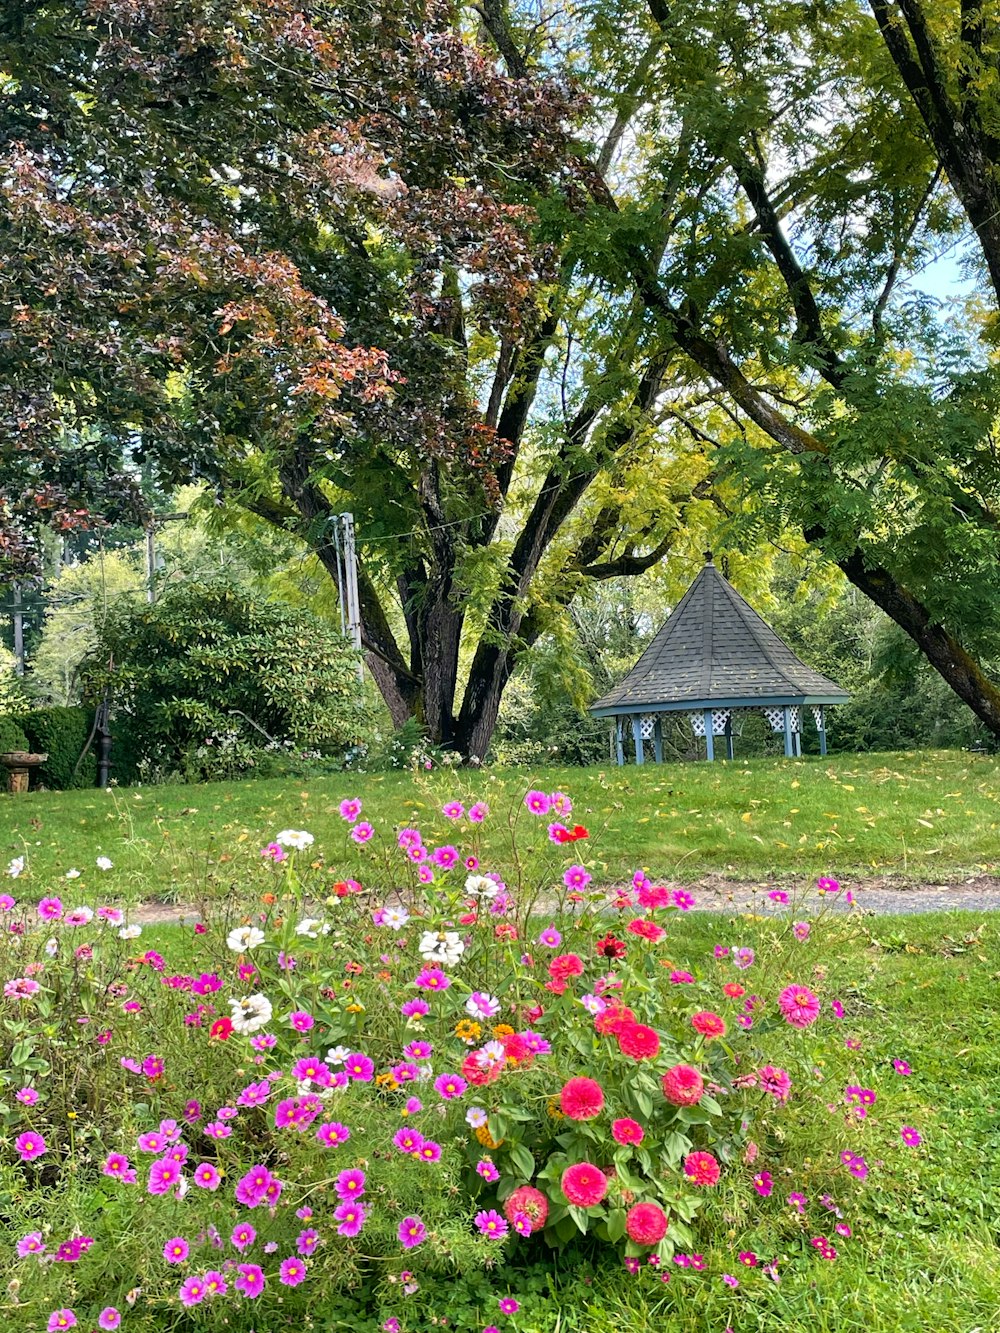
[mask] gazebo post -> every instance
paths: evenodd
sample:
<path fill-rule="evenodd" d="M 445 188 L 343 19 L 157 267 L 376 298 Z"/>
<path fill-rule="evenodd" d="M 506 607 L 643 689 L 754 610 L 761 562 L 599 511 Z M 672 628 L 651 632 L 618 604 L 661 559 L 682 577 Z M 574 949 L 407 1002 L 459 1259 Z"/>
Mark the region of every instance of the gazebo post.
<path fill-rule="evenodd" d="M 825 727 L 825 708 L 820 705 L 819 712 L 819 738 L 820 752 L 821 756 L 826 756 L 827 752 L 827 743 Z"/>
<path fill-rule="evenodd" d="M 726 720 L 725 731 L 727 758 L 730 762 L 734 760 L 734 742 L 732 726 L 732 715 L 730 713 Z"/>
<path fill-rule="evenodd" d="M 637 765 L 642 765 L 644 761 L 643 744 L 641 729 L 641 716 L 634 713 L 631 717 L 633 735 L 635 750 L 635 761 Z"/>
<path fill-rule="evenodd" d="M 663 763 L 662 732 L 662 726 L 660 718 L 656 717 L 654 721 L 654 730 L 653 734 L 654 754 L 655 762 L 659 764 Z"/>
<path fill-rule="evenodd" d="M 618 766 L 624 766 L 623 733 L 623 724 L 621 715 L 615 716 L 615 735 L 616 757 Z"/>
<path fill-rule="evenodd" d="M 710 762 L 714 761 L 713 715 L 711 709 L 706 709 L 703 714 L 705 726 L 706 752 L 706 759 Z"/>
<path fill-rule="evenodd" d="M 791 715 L 790 708 L 786 703 L 783 707 L 784 739 L 784 749 L 785 757 L 794 757 L 793 743 L 791 725 Z"/>

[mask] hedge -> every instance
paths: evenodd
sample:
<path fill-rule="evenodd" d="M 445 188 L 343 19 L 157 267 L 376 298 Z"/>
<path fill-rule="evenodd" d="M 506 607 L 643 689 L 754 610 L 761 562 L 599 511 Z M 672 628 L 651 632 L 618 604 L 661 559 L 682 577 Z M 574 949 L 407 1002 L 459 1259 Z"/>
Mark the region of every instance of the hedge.
<path fill-rule="evenodd" d="M 94 787 L 96 783 L 96 748 L 93 742 L 82 762 L 77 764 L 91 731 L 95 714 L 89 708 L 56 706 L 34 710 L 18 716 L 16 720 L 27 736 L 29 750 L 48 754 L 48 759 L 33 776 L 32 782 L 56 790 Z"/>

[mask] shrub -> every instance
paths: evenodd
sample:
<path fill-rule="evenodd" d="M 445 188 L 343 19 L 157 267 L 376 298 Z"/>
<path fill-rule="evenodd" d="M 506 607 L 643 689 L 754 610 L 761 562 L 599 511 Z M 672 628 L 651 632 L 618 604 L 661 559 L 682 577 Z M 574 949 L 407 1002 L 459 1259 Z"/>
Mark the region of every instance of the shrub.
<path fill-rule="evenodd" d="M 48 759 L 37 771 L 36 783 L 58 790 L 93 787 L 96 782 L 96 755 L 93 743 L 82 761 L 78 764 L 91 731 L 94 715 L 92 710 L 78 706 L 57 706 L 33 710 L 21 715 L 18 720 L 26 732 L 32 751 L 48 754 Z"/>
<path fill-rule="evenodd" d="M 664 922 L 694 901 L 637 875 L 612 897 L 588 887 L 587 829 L 570 823 L 567 797 L 532 791 L 505 819 L 519 842 L 514 883 L 478 868 L 479 830 L 488 810 L 449 800 L 441 829 L 373 830 L 356 799 L 342 802 L 345 854 L 336 883 L 308 831 L 284 829 L 263 850 L 259 882 L 160 954 L 135 943 L 142 931 L 103 903 L 69 909 L 52 895 L 29 907 L 1 896 L 0 969 L 7 1020 L 0 1031 L 0 1116 L 1 1247 L 18 1298 L 31 1312 L 75 1308 L 88 1328 L 103 1307 L 137 1303 L 127 1318 L 138 1327 L 186 1326 L 183 1306 L 198 1305 L 213 1328 L 343 1327 L 343 1293 L 361 1290 L 389 1327 L 420 1322 L 405 1303 L 426 1273 L 497 1272 L 491 1309 L 512 1313 L 511 1262 L 586 1238 L 635 1269 L 650 1261 L 694 1265 L 709 1228 L 731 1235 L 732 1210 L 755 1208 L 778 1230 L 812 1205 L 813 1247 L 790 1243 L 788 1263 L 815 1264 L 836 1257 L 831 1228 L 877 1159 L 883 1178 L 916 1142 L 869 1113 L 877 1092 L 858 1083 L 839 1027 L 841 1001 L 825 998 L 813 948 L 819 919 L 777 931 L 771 957 L 719 944 L 696 974 L 675 967 Z M 784 1144 L 801 1122 L 816 1124 L 822 1145 L 796 1178 Z"/>
<path fill-rule="evenodd" d="M 120 603 L 107 619 L 98 645 L 80 668 L 85 690 L 91 699 L 110 688 L 115 712 L 113 734 L 126 730 L 125 763 L 144 774 L 195 780 L 237 776 L 257 769 L 261 755 L 295 749 L 337 754 L 351 744 L 364 726 L 355 654 L 342 638 L 308 612 L 267 601 L 226 580 L 187 583 L 168 588 L 156 605 Z"/>
<path fill-rule="evenodd" d="M 15 718 L 8 716 L 0 716 L 0 753 L 15 751 L 25 751 L 29 749 L 29 743 L 28 738 L 23 729 Z"/>

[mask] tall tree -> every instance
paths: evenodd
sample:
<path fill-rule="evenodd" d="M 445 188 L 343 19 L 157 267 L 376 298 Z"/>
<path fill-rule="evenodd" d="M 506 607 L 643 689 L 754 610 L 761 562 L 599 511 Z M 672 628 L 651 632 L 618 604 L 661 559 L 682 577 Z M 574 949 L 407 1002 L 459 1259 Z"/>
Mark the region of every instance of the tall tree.
<path fill-rule="evenodd" d="M 608 286 L 642 307 L 664 354 L 682 358 L 703 381 L 724 390 L 734 426 L 713 456 L 714 465 L 744 488 L 736 525 L 773 533 L 792 522 L 905 630 L 951 687 L 1000 735 L 1000 689 L 976 660 L 1000 635 L 997 559 L 1000 554 L 1000 474 L 995 436 L 1000 387 L 993 350 L 997 310 L 1000 139 L 994 138 L 998 86 L 997 5 L 856 2 L 839 0 L 820 6 L 612 0 L 572 15 L 578 73 L 592 91 L 604 124 L 614 122 L 618 156 L 585 142 L 579 147 L 590 207 L 565 213 L 565 226 L 578 234 L 577 251 Z M 910 284 L 938 249 L 951 247 L 971 223 L 984 280 L 978 309 L 970 302 L 963 328 L 949 327 Z M 540 42 L 532 6 L 484 0 L 480 10 L 498 51 L 511 70 L 527 81 L 552 65 L 551 43 Z"/>

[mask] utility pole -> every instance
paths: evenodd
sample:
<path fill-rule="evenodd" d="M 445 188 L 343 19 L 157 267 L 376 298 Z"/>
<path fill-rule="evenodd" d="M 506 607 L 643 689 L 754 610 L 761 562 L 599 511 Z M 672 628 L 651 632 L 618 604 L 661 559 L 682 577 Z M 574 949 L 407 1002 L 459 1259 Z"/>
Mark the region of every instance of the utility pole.
<path fill-rule="evenodd" d="M 13 626 L 13 637 L 16 675 L 23 677 L 25 673 L 25 661 L 22 604 L 20 583 L 16 581 L 12 584 Z"/>
<path fill-rule="evenodd" d="M 357 571 L 357 558 L 353 514 L 346 512 L 336 516 L 332 521 L 334 546 L 336 555 L 338 595 L 342 633 L 349 637 L 358 654 L 358 678 L 363 680 L 361 619 Z"/>

